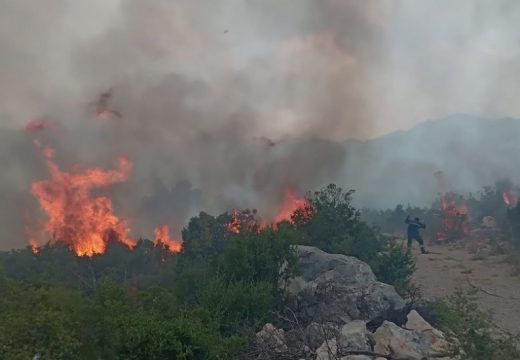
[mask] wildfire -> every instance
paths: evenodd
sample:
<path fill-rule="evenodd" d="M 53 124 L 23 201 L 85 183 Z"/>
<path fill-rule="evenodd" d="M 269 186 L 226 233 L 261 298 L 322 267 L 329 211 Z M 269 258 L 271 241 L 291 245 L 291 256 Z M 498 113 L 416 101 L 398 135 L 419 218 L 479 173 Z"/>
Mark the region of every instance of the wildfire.
<path fill-rule="evenodd" d="M 41 248 L 34 243 L 31 242 L 31 248 L 32 252 L 36 255 L 39 255 L 41 251 Z"/>
<path fill-rule="evenodd" d="M 295 191 L 288 187 L 287 187 L 284 192 L 282 203 L 278 212 L 271 224 L 261 220 L 257 220 L 252 212 L 233 210 L 231 217 L 231 221 L 226 225 L 227 229 L 230 233 L 238 234 L 245 229 L 253 230 L 254 228 L 258 233 L 270 227 L 276 230 L 279 224 L 284 221 L 293 222 L 292 217 L 295 211 L 308 207 L 308 202 L 306 199 L 298 197 Z"/>
<path fill-rule="evenodd" d="M 132 249 L 135 245 L 128 237 L 129 228 L 127 223 L 113 214 L 112 201 L 108 196 L 94 196 L 90 193 L 95 189 L 105 189 L 114 184 L 126 181 L 132 169 L 132 163 L 124 157 L 120 157 L 117 162 L 117 169 L 107 171 L 97 168 L 92 168 L 80 171 L 78 166 L 71 172 L 61 171 L 54 160 L 54 150 L 45 146 L 43 153 L 51 179 L 36 182 L 31 185 L 31 193 L 38 199 L 41 208 L 46 214 L 48 218 L 41 231 L 50 238 L 51 244 L 59 242 L 64 243 L 79 256 L 91 256 L 104 253 L 108 244 L 118 242 Z M 38 248 L 37 241 L 31 240 L 33 250 Z"/>
<path fill-rule="evenodd" d="M 232 214 L 231 215 L 231 220 L 226 226 L 227 230 L 231 233 L 235 234 L 239 234 L 241 229 L 241 227 L 240 214 L 238 210 L 233 210 Z"/>
<path fill-rule="evenodd" d="M 442 217 L 441 227 L 437 233 L 437 240 L 441 241 L 460 238 L 469 233 L 468 214 L 467 208 L 463 205 L 458 205 L 453 195 L 447 195 L 445 194 L 441 196 L 441 204 L 443 212 Z"/>
<path fill-rule="evenodd" d="M 173 253 L 177 253 L 181 252 L 182 248 L 182 241 L 176 240 L 171 239 L 170 235 L 170 231 L 168 225 L 161 225 L 156 228 L 154 232 L 155 236 L 154 246 L 161 246 L 166 247 L 169 251 Z"/>
<path fill-rule="evenodd" d="M 455 194 L 447 192 L 447 183 L 442 172 L 439 171 L 434 174 L 438 182 L 440 191 L 440 198 L 442 213 L 442 217 L 441 226 L 437 233 L 436 237 L 438 241 L 441 241 L 457 239 L 469 234 L 468 213 L 466 206 L 464 204 L 460 204 Z"/>
<path fill-rule="evenodd" d="M 291 188 L 287 187 L 284 192 L 284 195 L 280 209 L 277 216 L 275 217 L 274 222 L 275 226 L 280 223 L 284 221 L 288 221 L 292 223 L 292 219 L 291 218 L 294 212 L 299 209 L 304 207 L 308 204 L 307 200 L 303 198 L 299 198 L 296 194 Z"/>
<path fill-rule="evenodd" d="M 513 207 L 517 205 L 518 201 L 518 197 L 514 194 L 508 191 L 502 193 L 502 198 L 504 202 L 507 206 L 511 206 Z"/>
<path fill-rule="evenodd" d="M 241 211 L 234 209 L 231 214 L 231 220 L 227 223 L 226 227 L 229 233 L 238 234 L 245 230 L 252 231 L 260 232 L 264 230 L 268 225 L 264 222 L 255 218 L 256 211 L 252 211 L 246 210 Z"/>

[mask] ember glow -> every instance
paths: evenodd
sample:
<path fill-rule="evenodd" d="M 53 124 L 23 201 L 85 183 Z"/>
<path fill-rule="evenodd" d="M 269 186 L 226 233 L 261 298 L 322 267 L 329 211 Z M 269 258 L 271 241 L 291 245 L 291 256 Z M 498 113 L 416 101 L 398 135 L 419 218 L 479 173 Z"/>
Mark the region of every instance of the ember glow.
<path fill-rule="evenodd" d="M 37 198 L 48 219 L 40 231 L 47 236 L 51 244 L 61 242 L 65 244 L 79 256 L 91 256 L 104 253 L 109 243 L 120 243 L 132 249 L 135 245 L 128 237 L 129 228 L 127 222 L 113 214 L 112 201 L 108 196 L 93 196 L 91 192 L 95 189 L 103 190 L 116 183 L 127 181 L 132 169 L 132 163 L 127 159 L 121 156 L 117 161 L 117 170 L 104 170 L 97 168 L 86 169 L 82 171 L 77 166 L 70 172 L 60 170 L 54 159 L 54 150 L 46 146 L 43 151 L 47 168 L 50 174 L 51 179 L 36 182 L 31 185 L 31 193 Z M 40 244 L 33 235 L 30 239 L 33 249 L 37 249 Z"/>
<path fill-rule="evenodd" d="M 56 124 L 53 122 L 49 120 L 43 119 L 33 119 L 28 122 L 25 127 L 25 130 L 27 133 L 34 134 L 40 133 L 47 130 L 56 128 Z"/>
<path fill-rule="evenodd" d="M 156 228 L 154 232 L 155 236 L 154 246 L 161 246 L 167 248 L 170 252 L 175 253 L 180 253 L 182 249 L 182 241 L 176 240 L 171 239 L 170 234 L 170 230 L 168 225 L 161 225 Z"/>
<path fill-rule="evenodd" d="M 517 205 L 518 201 L 518 197 L 514 194 L 508 191 L 506 191 L 502 193 L 502 198 L 504 202 L 507 206 L 511 206 L 514 207 Z"/>

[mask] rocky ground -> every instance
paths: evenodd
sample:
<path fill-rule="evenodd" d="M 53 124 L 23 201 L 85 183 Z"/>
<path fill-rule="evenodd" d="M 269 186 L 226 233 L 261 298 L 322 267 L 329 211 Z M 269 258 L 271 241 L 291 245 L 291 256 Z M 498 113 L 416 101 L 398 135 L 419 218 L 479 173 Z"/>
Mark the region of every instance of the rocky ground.
<path fill-rule="evenodd" d="M 427 298 L 444 297 L 452 293 L 458 288 L 473 288 L 478 290 L 478 301 L 481 308 L 492 312 L 498 326 L 504 330 L 515 333 L 520 332 L 520 278 L 515 272 L 512 266 L 506 261 L 508 255 L 496 255 L 488 247 L 480 245 L 473 241 L 469 241 L 459 246 L 437 245 L 429 245 L 427 250 L 440 254 L 417 255 L 417 269 L 413 281 L 421 287 L 423 296 Z M 413 250 L 418 254 L 418 249 Z"/>

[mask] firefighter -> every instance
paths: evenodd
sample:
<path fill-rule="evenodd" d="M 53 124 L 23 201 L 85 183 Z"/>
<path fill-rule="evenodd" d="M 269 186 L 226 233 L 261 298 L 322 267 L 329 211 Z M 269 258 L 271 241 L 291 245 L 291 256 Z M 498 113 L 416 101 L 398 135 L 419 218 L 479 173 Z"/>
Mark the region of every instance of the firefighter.
<path fill-rule="evenodd" d="M 413 240 L 417 240 L 420 246 L 421 253 L 426 255 L 426 251 L 424 247 L 424 243 L 420 233 L 420 229 L 425 229 L 426 225 L 420 221 L 419 217 L 415 217 L 412 221 L 410 218 L 410 215 L 408 215 L 404 222 L 408 225 L 407 232 L 407 236 L 408 240 L 407 243 L 408 249 L 411 249 L 412 243 Z"/>

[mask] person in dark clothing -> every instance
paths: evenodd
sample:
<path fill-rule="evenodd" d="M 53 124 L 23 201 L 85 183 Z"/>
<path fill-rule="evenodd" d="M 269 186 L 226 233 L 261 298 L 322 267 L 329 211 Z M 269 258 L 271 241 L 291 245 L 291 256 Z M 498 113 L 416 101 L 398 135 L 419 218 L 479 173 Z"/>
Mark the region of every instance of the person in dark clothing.
<path fill-rule="evenodd" d="M 413 240 L 417 240 L 420 246 L 421 253 L 425 255 L 426 251 L 424 247 L 424 243 L 420 233 L 420 229 L 425 229 L 426 225 L 419 220 L 418 216 L 411 220 L 409 214 L 405 220 L 405 223 L 408 225 L 407 234 L 408 241 L 407 242 L 408 249 L 411 249 L 412 243 Z"/>

